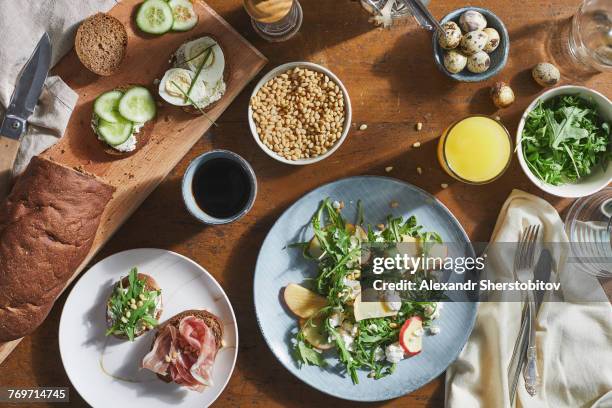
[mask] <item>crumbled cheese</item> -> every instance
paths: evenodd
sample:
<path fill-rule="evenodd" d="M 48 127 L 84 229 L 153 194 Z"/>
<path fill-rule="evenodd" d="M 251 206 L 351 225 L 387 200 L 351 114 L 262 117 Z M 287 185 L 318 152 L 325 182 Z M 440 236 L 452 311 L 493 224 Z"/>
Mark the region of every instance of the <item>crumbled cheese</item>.
<path fill-rule="evenodd" d="M 346 295 L 351 299 L 355 299 L 357 296 L 361 291 L 361 287 L 360 282 L 356 280 L 349 279 L 345 278 L 343 278 L 343 283 L 347 288 Z"/>
<path fill-rule="evenodd" d="M 443 302 L 438 302 L 434 304 L 436 305 L 425 305 L 424 309 L 425 315 L 431 318 L 432 319 L 436 319 L 440 317 L 440 312 L 443 306 Z"/>
<path fill-rule="evenodd" d="M 345 345 L 347 350 L 352 351 L 354 350 L 354 336 L 349 332 L 343 329 L 340 329 L 339 332 L 341 338 Z"/>
<path fill-rule="evenodd" d="M 330 315 L 328 319 L 331 326 L 334 327 L 339 327 L 342 323 L 345 317 L 345 315 L 341 312 L 335 312 Z"/>
<path fill-rule="evenodd" d="M 388 362 L 393 363 L 397 363 L 404 358 L 404 351 L 399 342 L 395 342 L 386 346 L 385 351 L 385 355 Z"/>
<path fill-rule="evenodd" d="M 439 333 L 440 333 L 441 330 L 440 327 L 436 326 L 431 326 L 429 329 L 430 334 L 435 335 Z"/>
<path fill-rule="evenodd" d="M 383 349 L 379 346 L 374 350 L 374 360 L 377 361 L 381 361 L 385 359 L 385 353 Z"/>

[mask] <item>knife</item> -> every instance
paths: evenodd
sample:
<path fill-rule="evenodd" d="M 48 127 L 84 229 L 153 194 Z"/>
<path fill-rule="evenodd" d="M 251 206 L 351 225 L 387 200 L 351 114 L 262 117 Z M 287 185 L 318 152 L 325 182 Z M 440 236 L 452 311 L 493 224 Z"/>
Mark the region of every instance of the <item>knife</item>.
<path fill-rule="evenodd" d="M 508 377 L 510 406 L 513 406 L 520 374 L 526 358 L 528 342 L 528 328 L 531 324 L 529 315 L 526 311 L 526 307 L 523 307 L 522 322 L 512 355 L 508 368 Z M 534 269 L 534 280 L 539 280 L 549 283 L 553 264 L 553 260 L 551 254 L 546 248 L 541 253 L 538 261 Z M 536 306 L 534 315 L 536 316 L 543 301 L 545 291 L 536 291 L 535 298 Z"/>
<path fill-rule="evenodd" d="M 34 110 L 43 88 L 50 67 L 51 57 L 51 44 L 48 34 L 44 33 L 37 45 L 32 55 L 25 65 L 20 74 L 0 128 L 0 199 L 4 198 L 10 190 L 9 186 L 11 181 L 12 168 L 20 145 L 20 139 L 26 128 L 26 122 Z"/>

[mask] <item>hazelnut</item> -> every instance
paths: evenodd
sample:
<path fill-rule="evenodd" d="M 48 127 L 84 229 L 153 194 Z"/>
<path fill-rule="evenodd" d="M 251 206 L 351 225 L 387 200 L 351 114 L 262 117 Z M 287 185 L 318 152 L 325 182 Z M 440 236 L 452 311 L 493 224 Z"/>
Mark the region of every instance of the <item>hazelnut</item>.
<path fill-rule="evenodd" d="M 491 89 L 491 96 L 495 105 L 499 108 L 505 108 L 509 106 L 514 102 L 515 98 L 514 93 L 510 86 L 503 82 L 496 82 Z"/>

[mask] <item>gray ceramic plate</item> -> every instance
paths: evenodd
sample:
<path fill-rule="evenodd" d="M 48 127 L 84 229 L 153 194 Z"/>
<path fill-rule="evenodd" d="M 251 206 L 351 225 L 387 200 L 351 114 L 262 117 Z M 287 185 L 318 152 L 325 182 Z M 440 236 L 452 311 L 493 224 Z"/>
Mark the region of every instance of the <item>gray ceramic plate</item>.
<path fill-rule="evenodd" d="M 389 214 L 406 216 L 415 215 L 418 221 L 426 230 L 438 232 L 446 242 L 467 243 L 468 238 L 458 221 L 441 203 L 428 193 L 412 185 L 390 178 L 370 176 L 361 176 L 343 179 L 322 186 L 305 195 L 285 211 L 269 232 L 261 248 L 257 262 L 254 281 L 254 296 L 257 319 L 264 338 L 274 354 L 285 367 L 298 378 L 320 391 L 339 398 L 357 401 L 378 401 L 392 399 L 414 391 L 438 376 L 454 361 L 466 342 L 473 326 L 477 305 L 473 303 L 446 303 L 437 324 L 442 329 L 438 335 L 425 337 L 422 353 L 398 363 L 395 373 L 380 380 L 369 379 L 366 370 L 359 373 L 359 385 L 353 385 L 349 376 L 343 372 L 334 352 L 326 352 L 327 368 L 310 366 L 298 367 L 291 353 L 291 340 L 296 329 L 297 321 L 286 309 L 282 300 L 282 289 L 291 282 L 300 283 L 307 277 L 313 277 L 316 272 L 315 265 L 303 259 L 299 249 L 286 248 L 288 244 L 309 239 L 312 235 L 312 230 L 308 225 L 321 200 L 327 197 L 345 202 L 344 216 L 350 221 L 356 218 L 358 200 L 362 200 L 366 222 L 375 225 L 384 221 Z M 395 200 L 401 205 L 393 210 L 388 204 Z"/>

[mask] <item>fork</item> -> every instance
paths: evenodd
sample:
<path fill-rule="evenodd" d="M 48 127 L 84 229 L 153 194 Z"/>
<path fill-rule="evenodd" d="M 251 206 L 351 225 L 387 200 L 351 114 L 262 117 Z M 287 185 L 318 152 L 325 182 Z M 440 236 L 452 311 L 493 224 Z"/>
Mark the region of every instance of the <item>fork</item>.
<path fill-rule="evenodd" d="M 522 233 L 519 245 L 515 257 L 514 270 L 516 277 L 521 283 L 525 283 L 532 279 L 535 259 L 535 251 L 540 229 L 540 225 L 529 225 Z M 523 369 L 523 376 L 525 383 L 525 387 L 530 396 L 535 396 L 538 378 L 537 367 L 535 337 L 535 325 L 536 321 L 535 312 L 535 300 L 533 291 L 527 289 L 526 294 L 526 302 L 528 322 L 528 345 L 526 355 L 527 360 Z"/>

